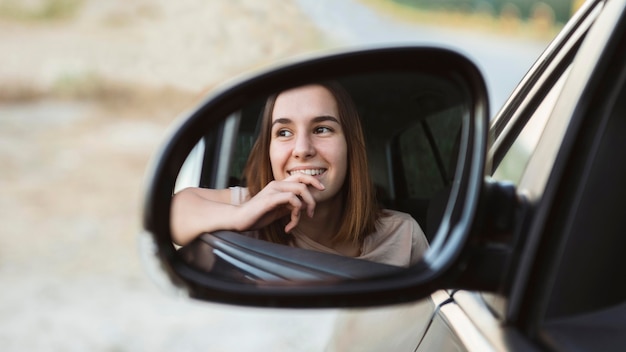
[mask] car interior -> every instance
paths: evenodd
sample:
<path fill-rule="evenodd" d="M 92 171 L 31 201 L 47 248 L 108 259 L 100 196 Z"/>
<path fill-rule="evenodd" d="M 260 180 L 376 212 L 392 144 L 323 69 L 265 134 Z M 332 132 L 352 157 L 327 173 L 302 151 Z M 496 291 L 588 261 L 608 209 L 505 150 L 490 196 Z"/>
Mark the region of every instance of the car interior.
<path fill-rule="evenodd" d="M 350 94 L 357 107 L 365 133 L 369 166 L 381 208 L 393 209 L 411 214 L 421 227 L 430 242 L 434 237 L 446 204 L 450 187 L 454 180 L 464 111 L 469 111 L 464 105 L 463 94 L 453 82 L 420 74 L 400 72 L 377 73 L 340 77 L 336 79 Z M 326 272 L 336 272 L 325 258 L 304 255 L 293 248 L 286 250 L 280 245 L 264 244 L 262 252 L 259 246 L 246 246 L 240 243 L 236 236 L 221 233 L 218 239 L 214 234 L 201 236 L 181 251 L 188 262 L 209 271 L 197 258 L 225 242 L 256 253 L 282 261 L 282 265 L 268 266 L 250 256 L 245 259 L 231 251 L 228 257 L 229 266 L 248 267 L 244 271 L 256 281 L 263 277 L 270 279 L 277 276 L 300 281 L 302 277 L 276 269 L 304 265 L 295 271 L 321 270 L 317 279 L 324 279 Z M 222 129 L 211 130 L 203 138 L 204 152 L 199 183 L 201 187 L 216 188 L 212 169 L 220 160 L 224 160 L 223 145 L 231 143 L 230 163 L 227 186 L 245 186 L 245 180 L 241 179 L 249 152 L 257 136 L 261 116 L 266 96 L 253 101 L 237 113 L 237 130 L 234 141 L 228 141 Z M 377 272 L 387 272 L 388 268 L 372 269 L 378 263 L 373 263 L 360 275 L 353 258 L 346 258 L 355 268 L 338 277 L 370 277 Z M 264 267 L 264 274 L 250 275 L 252 268 Z M 227 257 L 222 249 L 221 256 Z"/>
<path fill-rule="evenodd" d="M 337 79 L 350 94 L 358 109 L 365 130 L 370 171 L 377 190 L 377 198 L 383 207 L 403 211 L 411 214 L 423 228 L 430 240 L 437 228 L 429 223 L 428 211 L 431 200 L 440 201 L 454 177 L 462 118 L 461 109 L 455 102 L 454 89 L 447 89 L 441 80 L 426 80 L 403 74 L 380 74 L 365 75 Z M 229 178 L 229 186 L 242 185 L 241 177 L 248 155 L 256 136 L 264 99 L 260 99 L 242 110 L 233 161 Z M 207 178 L 201 178 L 201 186 L 212 187 Z M 212 140 L 214 130 L 204 140 Z"/>

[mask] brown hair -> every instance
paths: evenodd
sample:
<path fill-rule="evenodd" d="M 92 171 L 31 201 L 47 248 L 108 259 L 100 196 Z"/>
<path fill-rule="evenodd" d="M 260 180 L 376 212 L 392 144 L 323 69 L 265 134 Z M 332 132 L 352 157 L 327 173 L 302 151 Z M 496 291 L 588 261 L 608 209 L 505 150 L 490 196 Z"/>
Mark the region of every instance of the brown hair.
<path fill-rule="evenodd" d="M 341 192 L 344 202 L 343 220 L 338 233 L 334 235 L 332 241 L 351 241 L 355 243 L 361 243 L 366 236 L 375 231 L 377 221 L 380 215 L 373 186 L 368 169 L 365 140 L 359 116 L 353 101 L 345 89 L 335 82 L 313 83 L 327 89 L 336 100 L 340 122 L 346 139 L 348 164 L 346 177 Z M 273 180 L 273 176 L 269 154 L 269 150 L 271 139 L 272 115 L 276 99 L 280 92 L 269 97 L 264 108 L 259 135 L 251 150 L 244 174 L 250 196 L 254 196 Z M 287 219 L 282 219 L 260 230 L 261 237 L 268 241 L 285 244 L 289 244 L 289 236 L 283 231 Z"/>

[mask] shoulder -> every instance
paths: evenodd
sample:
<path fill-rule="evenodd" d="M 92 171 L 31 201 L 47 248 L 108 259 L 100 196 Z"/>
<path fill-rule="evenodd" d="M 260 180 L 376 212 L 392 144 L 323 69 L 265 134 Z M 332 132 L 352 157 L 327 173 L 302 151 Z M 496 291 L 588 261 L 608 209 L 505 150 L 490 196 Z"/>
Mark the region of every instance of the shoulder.
<path fill-rule="evenodd" d="M 376 231 L 366 237 L 363 245 L 361 258 L 397 266 L 406 267 L 416 262 L 428 246 L 423 233 L 417 221 L 409 214 L 397 211 L 386 209 L 382 211 L 377 223 Z"/>
<path fill-rule="evenodd" d="M 419 227 L 419 224 L 417 222 L 410 214 L 388 209 L 383 209 L 380 216 L 379 221 L 380 230 L 386 229 L 390 230 L 399 228 L 400 227 Z"/>
<path fill-rule="evenodd" d="M 394 241 L 408 241 L 413 242 L 417 238 L 423 236 L 421 228 L 415 219 L 410 214 L 388 209 L 383 209 L 377 222 L 376 227 L 376 231 L 370 234 L 366 237 L 371 242 L 376 243 Z"/>
<path fill-rule="evenodd" d="M 423 247 L 427 247 L 427 241 L 424 232 L 419 224 L 410 214 L 388 209 L 383 209 L 380 217 L 376 232 L 372 235 L 386 241 L 400 241 L 404 243 L 410 242 L 412 246 Z"/>

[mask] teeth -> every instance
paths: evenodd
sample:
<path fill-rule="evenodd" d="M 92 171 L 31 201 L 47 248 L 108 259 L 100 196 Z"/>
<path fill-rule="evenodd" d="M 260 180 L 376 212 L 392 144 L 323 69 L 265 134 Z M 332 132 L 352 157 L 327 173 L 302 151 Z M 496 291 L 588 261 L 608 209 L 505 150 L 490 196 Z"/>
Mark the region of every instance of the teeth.
<path fill-rule="evenodd" d="M 290 175 L 293 175 L 297 173 L 300 173 L 313 176 L 319 175 L 323 173 L 324 173 L 325 169 L 301 169 L 303 170 L 299 170 L 289 171 Z"/>

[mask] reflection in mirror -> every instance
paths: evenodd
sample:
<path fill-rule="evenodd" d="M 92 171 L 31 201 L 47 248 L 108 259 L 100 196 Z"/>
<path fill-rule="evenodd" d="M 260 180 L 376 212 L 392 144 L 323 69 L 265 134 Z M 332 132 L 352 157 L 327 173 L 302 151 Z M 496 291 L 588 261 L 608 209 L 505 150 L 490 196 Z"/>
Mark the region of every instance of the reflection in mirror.
<path fill-rule="evenodd" d="M 394 268 L 411 266 L 419 262 L 438 228 L 455 175 L 463 117 L 467 112 L 467 97 L 453 81 L 429 75 L 403 72 L 339 77 L 334 81 L 316 82 L 259 98 L 227 117 L 219 127 L 208 131 L 188 156 L 177 178 L 171 218 L 173 239 L 183 259 L 196 267 L 239 282 L 312 281 L 328 281 L 384 275 Z"/>

